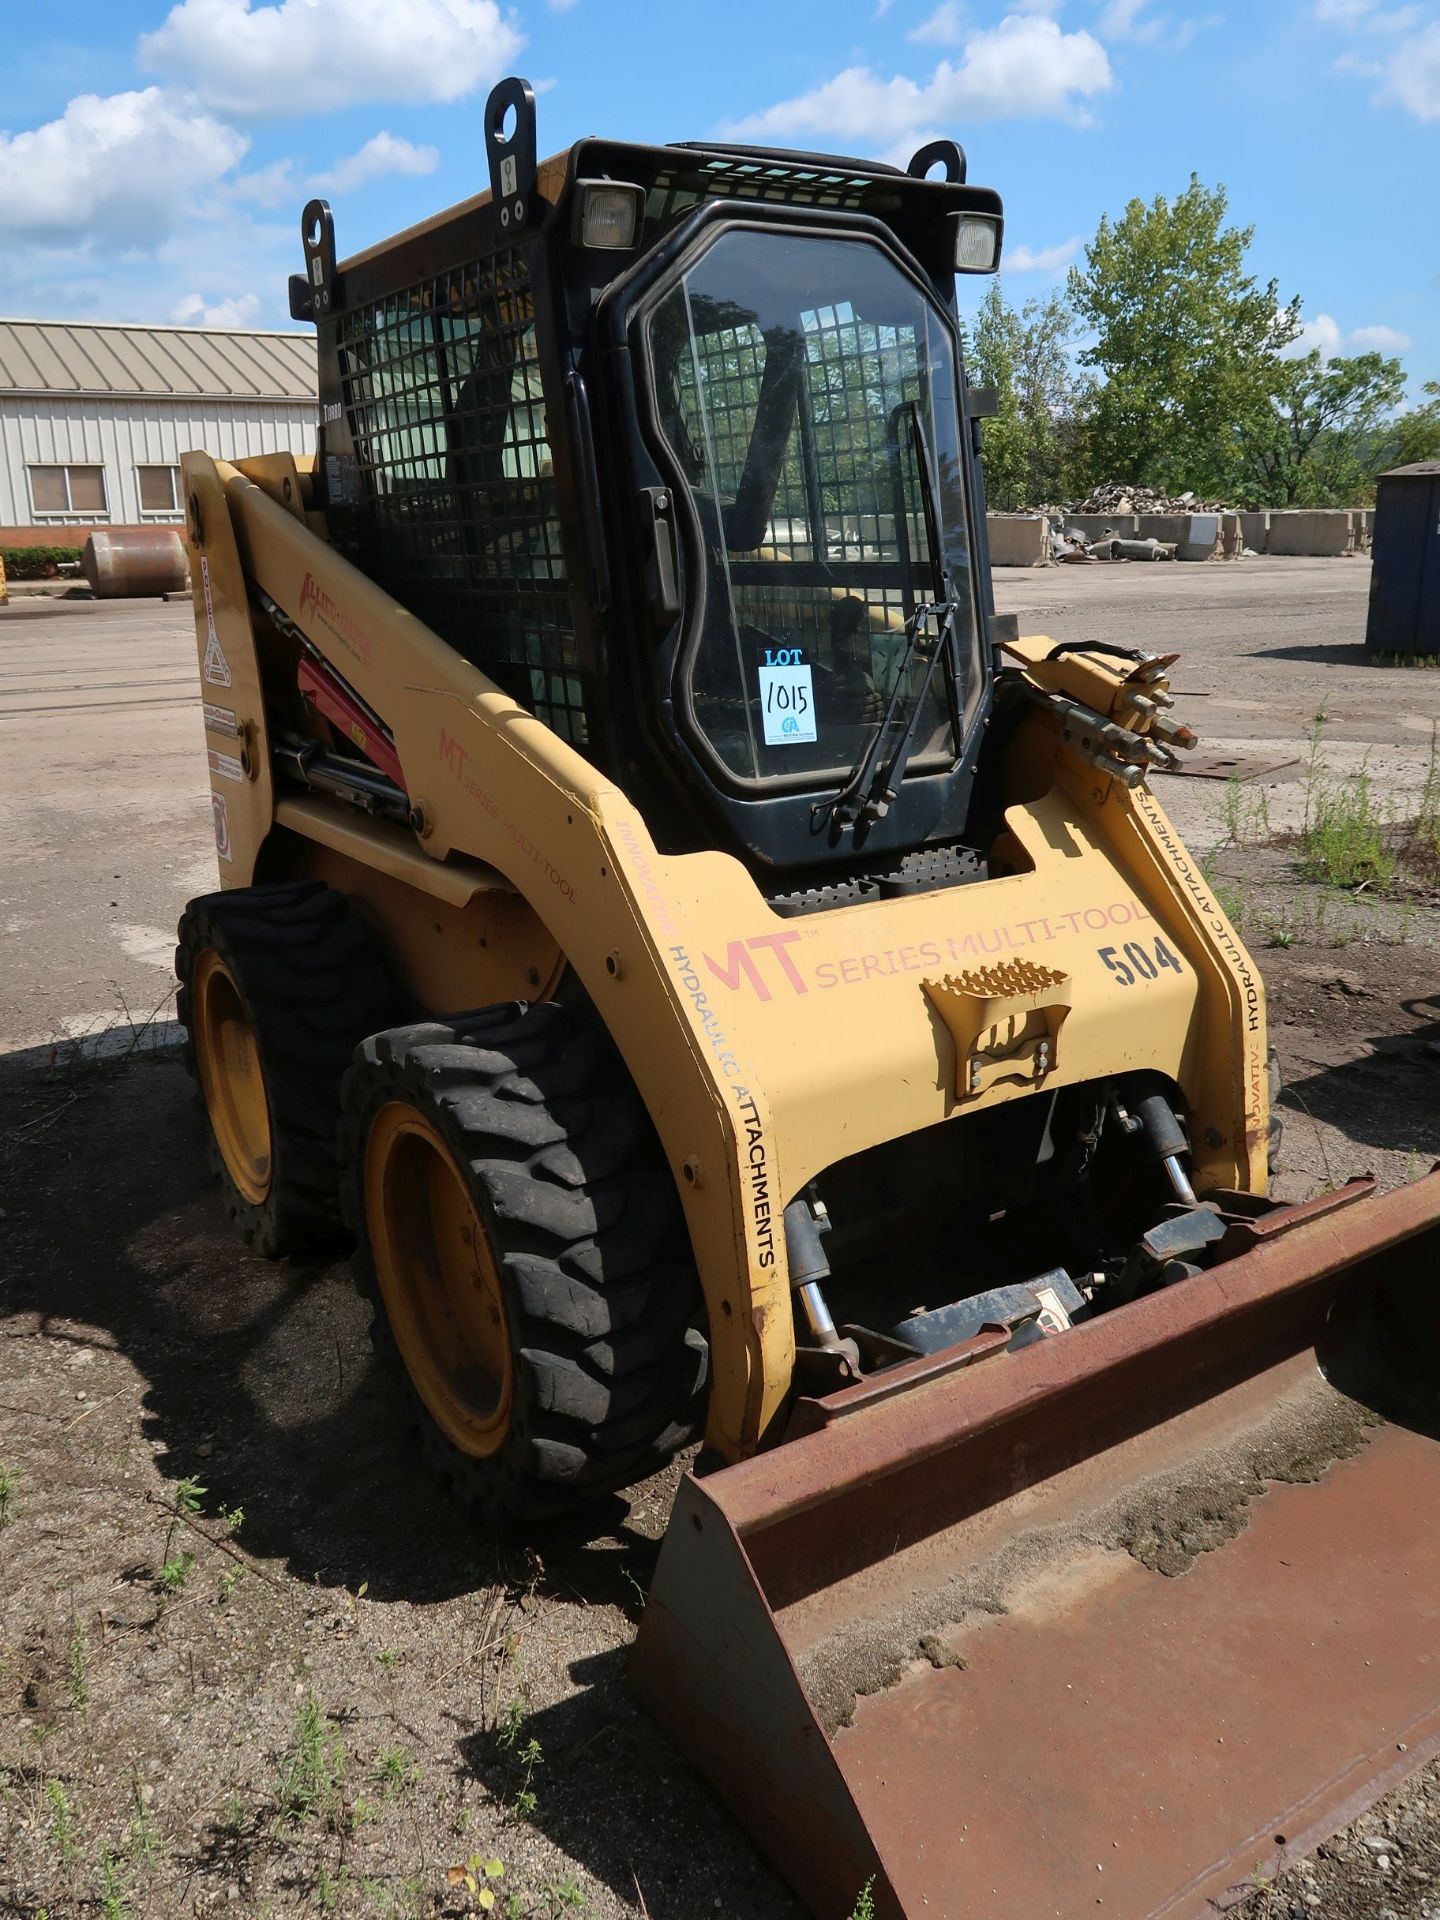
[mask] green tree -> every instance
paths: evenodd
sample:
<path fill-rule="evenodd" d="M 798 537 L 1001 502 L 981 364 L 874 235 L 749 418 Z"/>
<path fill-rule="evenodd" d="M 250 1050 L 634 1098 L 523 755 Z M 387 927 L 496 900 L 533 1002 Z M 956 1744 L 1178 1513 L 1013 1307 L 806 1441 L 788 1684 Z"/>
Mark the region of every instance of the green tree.
<path fill-rule="evenodd" d="M 1106 376 L 1091 394 L 1088 423 L 1092 468 L 1102 477 L 1215 495 L 1235 490 L 1244 473 L 1243 449 L 1254 431 L 1270 429 L 1279 352 L 1299 331 L 1299 299 L 1281 308 L 1276 282 L 1261 285 L 1245 267 L 1254 229 L 1226 226 L 1227 198 L 1224 187 L 1208 188 L 1195 176 L 1175 200 L 1131 201 L 1118 221 L 1104 217 L 1080 267 L 1071 270 L 1069 293 L 1078 318 L 1096 337 L 1080 358 Z"/>
<path fill-rule="evenodd" d="M 1404 396 L 1405 378 L 1400 361 L 1374 353 L 1324 360 L 1318 351 L 1278 364 L 1270 421 L 1256 424 L 1243 440 L 1246 497 L 1265 505 L 1350 505 L 1365 496 L 1393 438 L 1392 419 Z"/>
<path fill-rule="evenodd" d="M 1067 469 L 1077 402 L 1077 382 L 1068 348 L 1074 329 L 1073 317 L 1061 295 L 1030 299 L 1021 310 L 1007 303 L 999 279 L 989 286 L 974 327 L 969 356 L 971 377 L 978 383 L 996 387 L 999 412 L 983 429 L 982 455 L 988 505 L 1000 511 L 1039 506 L 1061 499 L 1066 489 Z"/>
<path fill-rule="evenodd" d="M 1389 448 L 1379 471 L 1389 466 L 1407 465 L 1426 460 L 1440 459 L 1440 381 L 1429 381 L 1422 390 L 1429 398 L 1396 419 L 1392 425 Z"/>

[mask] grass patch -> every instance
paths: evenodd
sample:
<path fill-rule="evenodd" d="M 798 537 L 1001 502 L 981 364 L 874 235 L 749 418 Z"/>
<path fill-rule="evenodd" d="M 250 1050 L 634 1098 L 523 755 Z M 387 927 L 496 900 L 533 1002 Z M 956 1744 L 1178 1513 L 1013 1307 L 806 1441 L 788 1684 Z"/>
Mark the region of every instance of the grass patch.
<path fill-rule="evenodd" d="M 18 1511 L 17 1495 L 20 1482 L 19 1472 L 0 1462 L 0 1534 L 13 1521 Z"/>
<path fill-rule="evenodd" d="M 87 1669 L 88 1661 L 88 1646 L 86 1626 L 83 1620 L 78 1614 L 73 1618 L 69 1657 L 70 1692 L 73 1706 L 82 1710 L 89 1704 L 89 1694 Z"/>
<path fill-rule="evenodd" d="M 402 1746 L 396 1745 L 382 1750 L 377 1757 L 373 1770 L 372 1777 L 386 1799 L 392 1799 L 406 1793 L 417 1783 L 419 1776 L 418 1770 L 407 1750 Z"/>
<path fill-rule="evenodd" d="M 77 1857 L 77 1836 L 74 1818 L 64 1786 L 59 1779 L 51 1778 L 45 1782 L 45 1792 L 51 1811 L 51 1836 L 62 1871 L 68 1875 L 73 1868 Z"/>
<path fill-rule="evenodd" d="M 1300 840 L 1300 873 L 1306 879 L 1349 891 L 1366 883 L 1385 888 L 1394 877 L 1399 855 L 1387 843 L 1387 821 L 1376 798 L 1367 764 L 1341 783 L 1321 785 L 1312 796 Z"/>
<path fill-rule="evenodd" d="M 1440 653 L 1420 653 L 1398 652 L 1391 650 L 1377 650 L 1366 654 L 1367 664 L 1383 669 L 1409 668 L 1419 670 L 1440 670 Z"/>
<path fill-rule="evenodd" d="M 289 1746 L 281 1759 L 277 1789 L 279 1824 L 298 1825 L 315 1818 L 334 1819 L 339 1812 L 346 1751 L 341 1735 L 330 1732 L 325 1715 L 312 1693 L 307 1695 L 296 1715 Z"/>

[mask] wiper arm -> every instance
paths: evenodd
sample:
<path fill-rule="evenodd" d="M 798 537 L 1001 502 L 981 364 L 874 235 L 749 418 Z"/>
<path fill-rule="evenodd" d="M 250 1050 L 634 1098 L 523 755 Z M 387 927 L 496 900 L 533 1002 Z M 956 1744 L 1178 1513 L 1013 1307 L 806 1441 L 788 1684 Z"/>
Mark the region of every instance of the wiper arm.
<path fill-rule="evenodd" d="M 922 482 L 922 504 L 935 598 L 917 609 L 908 625 L 907 642 L 887 707 L 852 774 L 832 800 L 815 804 L 812 816 L 829 809 L 836 828 L 867 825 L 884 817 L 896 798 L 938 662 L 952 643 L 954 610 L 953 586 L 943 563 L 937 481 L 931 451 L 918 402 L 911 401 L 908 408 Z M 933 643 L 929 648 L 922 682 L 911 705 L 903 731 L 882 771 L 878 767 L 879 757 L 898 714 L 912 659 L 932 616 L 937 622 Z"/>
<path fill-rule="evenodd" d="M 918 607 L 907 625 L 905 646 L 886 708 L 847 780 L 837 793 L 811 807 L 813 816 L 829 811 L 836 826 L 842 828 L 868 815 L 877 766 L 882 749 L 899 712 L 912 659 L 920 642 L 920 636 L 931 617 L 946 611 L 943 603 L 926 603 Z M 937 644 L 930 652 L 917 713 L 929 686 L 939 649 Z M 914 719 L 913 713 L 906 733 L 913 731 Z"/>
<path fill-rule="evenodd" d="M 937 664 L 950 645 L 953 627 L 954 604 L 948 600 L 925 610 L 938 616 L 935 638 L 930 651 L 921 685 L 911 706 L 904 729 L 887 764 L 874 778 L 872 789 L 862 808 L 860 817 L 867 822 L 883 819 L 896 798 L 913 745 L 919 722 L 926 705 Z"/>
<path fill-rule="evenodd" d="M 938 487 L 932 452 L 918 402 L 910 402 L 912 427 L 923 479 L 922 502 L 939 618 L 935 643 L 928 660 L 923 682 L 910 710 L 907 723 L 884 770 L 876 778 L 875 787 L 862 812 L 866 821 L 882 819 L 897 796 L 939 658 L 953 647 L 954 587 L 943 561 Z"/>

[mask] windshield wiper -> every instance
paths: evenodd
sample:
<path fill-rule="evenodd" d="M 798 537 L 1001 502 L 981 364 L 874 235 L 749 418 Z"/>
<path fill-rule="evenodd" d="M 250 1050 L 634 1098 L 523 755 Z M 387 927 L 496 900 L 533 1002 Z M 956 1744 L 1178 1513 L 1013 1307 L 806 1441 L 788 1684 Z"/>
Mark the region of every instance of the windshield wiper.
<path fill-rule="evenodd" d="M 911 402 L 908 407 L 922 481 L 922 504 L 935 598 L 917 608 L 907 624 L 907 640 L 886 709 L 849 777 L 835 796 L 812 807 L 812 816 L 829 810 L 836 830 L 853 825 L 858 841 L 862 829 L 886 816 L 897 795 L 940 658 L 951 647 L 955 606 L 952 582 L 943 564 L 937 485 L 931 453 L 918 402 Z M 877 763 L 899 713 L 913 657 L 932 618 L 936 624 L 932 642 L 924 652 L 925 670 L 896 746 L 882 769 Z"/>

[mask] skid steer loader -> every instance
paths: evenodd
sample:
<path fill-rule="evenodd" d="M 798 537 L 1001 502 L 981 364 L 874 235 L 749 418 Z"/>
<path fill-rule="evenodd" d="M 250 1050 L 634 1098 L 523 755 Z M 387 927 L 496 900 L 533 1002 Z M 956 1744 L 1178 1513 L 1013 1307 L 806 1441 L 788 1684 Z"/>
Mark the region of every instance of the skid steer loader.
<path fill-rule="evenodd" d="M 955 280 L 998 265 L 1003 210 L 944 140 L 902 170 L 818 154 L 588 140 L 537 166 L 532 93 L 507 80 L 485 107 L 488 192 L 342 262 L 326 205 L 307 206 L 291 312 L 317 325 L 321 426 L 315 459 L 184 460 L 220 891 L 190 905 L 180 929 L 181 1008 L 225 1203 L 256 1248 L 275 1256 L 345 1235 L 436 1471 L 489 1523 L 529 1524 L 652 1471 L 695 1438 L 634 1653 L 636 1687 L 818 1916 L 1125 1916 L 1214 1912 L 1440 1747 L 1440 1418 L 1437 1413 L 1440 1175 L 1379 1197 L 1364 1179 L 1297 1207 L 1266 1200 L 1270 1113 L 1263 989 L 1253 964 L 1146 783 L 1192 740 L 1173 710 L 1166 653 L 1024 636 L 992 612 L 978 443 L 985 396 L 966 385 Z"/>

